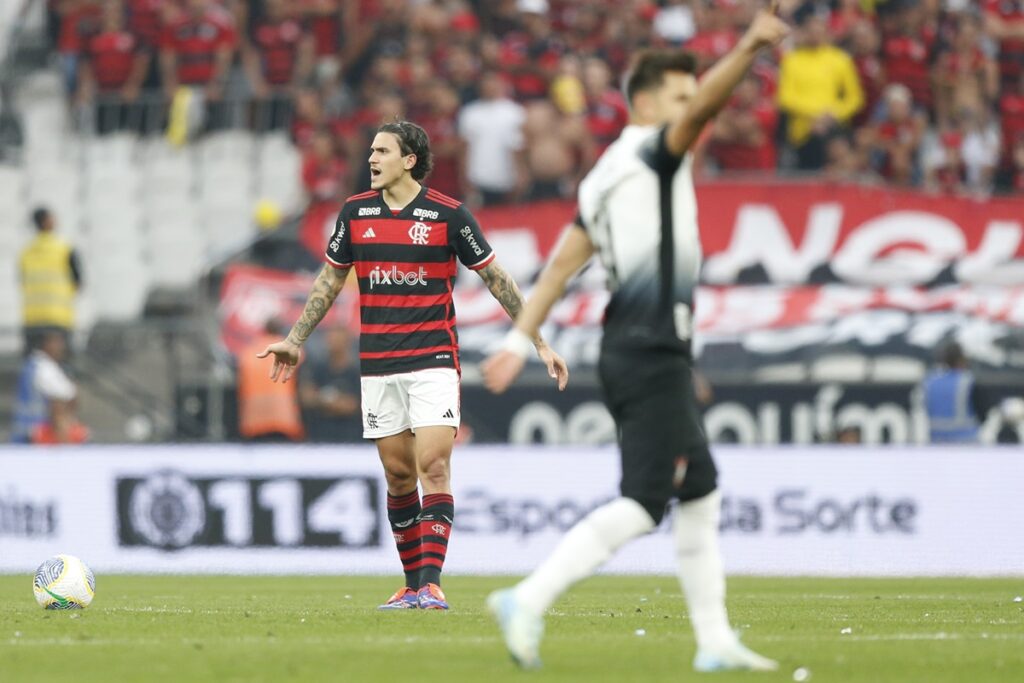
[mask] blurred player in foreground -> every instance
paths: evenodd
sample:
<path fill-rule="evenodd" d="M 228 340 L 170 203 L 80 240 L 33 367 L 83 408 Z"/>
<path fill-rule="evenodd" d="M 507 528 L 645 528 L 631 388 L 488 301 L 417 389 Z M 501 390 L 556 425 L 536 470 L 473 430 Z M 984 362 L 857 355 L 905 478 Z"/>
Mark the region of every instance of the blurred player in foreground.
<path fill-rule="evenodd" d="M 701 255 L 689 151 L 706 123 L 721 109 L 760 51 L 780 42 L 789 31 L 772 9 L 759 13 L 738 45 L 696 82 L 693 56 L 677 51 L 647 51 L 636 56 L 625 85 L 631 121 L 579 186 L 577 223 L 567 228 L 503 348 L 482 365 L 486 385 L 495 392 L 503 392 L 520 373 L 532 339 L 571 278 L 597 251 L 608 273 L 612 296 L 606 311 L 599 370 L 607 404 L 619 428 L 622 470 L 621 496 L 590 513 L 568 532 L 551 555 L 526 580 L 489 596 L 487 605 L 497 619 L 513 659 L 524 668 L 538 667 L 544 612 L 574 583 L 590 575 L 624 544 L 656 528 L 672 498 L 677 501 L 672 514 L 679 578 L 686 597 L 698 647 L 693 667 L 699 671 L 777 669 L 777 663 L 744 647 L 729 625 L 725 604 L 725 579 L 718 544 L 721 495 L 695 398 L 691 349 L 693 292 L 698 280 Z"/>
<path fill-rule="evenodd" d="M 373 141 L 369 160 L 372 190 L 350 197 L 342 208 L 325 254 L 327 261 L 316 280 L 303 313 L 285 340 L 269 345 L 258 357 L 274 356 L 271 378 L 287 381 L 293 374 L 302 346 L 338 296 L 351 269 L 355 268 L 360 294 L 361 335 L 360 340 L 361 398 L 364 438 L 375 440 L 386 475 L 388 515 L 407 581 L 381 609 L 448 609 L 448 605 L 439 583 L 454 515 L 450 483 L 450 458 L 460 419 L 460 369 L 452 285 L 457 272 L 456 258 L 479 275 L 513 320 L 525 303 L 518 286 L 497 261 L 475 218 L 460 202 L 420 184 L 432 167 L 428 136 L 421 127 L 405 121 L 381 125 Z M 531 343 L 563 389 L 568 377 L 564 361 L 535 333 Z"/>

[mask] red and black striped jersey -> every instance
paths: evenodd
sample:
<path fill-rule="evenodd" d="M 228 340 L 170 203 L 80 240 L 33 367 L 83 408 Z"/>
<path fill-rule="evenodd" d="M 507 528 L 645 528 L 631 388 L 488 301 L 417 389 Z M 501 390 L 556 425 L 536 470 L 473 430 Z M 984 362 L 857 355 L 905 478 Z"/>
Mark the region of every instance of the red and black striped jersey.
<path fill-rule="evenodd" d="M 386 375 L 439 367 L 459 369 L 458 344 L 452 290 L 457 270 L 456 258 L 470 269 L 477 270 L 489 264 L 495 257 L 475 218 L 460 202 L 425 186 L 413 201 L 399 211 L 393 211 L 386 205 L 380 192 L 370 191 L 348 198 L 340 213 L 326 251 L 327 261 L 337 267 L 355 267 L 360 294 L 360 360 L 362 375 Z"/>

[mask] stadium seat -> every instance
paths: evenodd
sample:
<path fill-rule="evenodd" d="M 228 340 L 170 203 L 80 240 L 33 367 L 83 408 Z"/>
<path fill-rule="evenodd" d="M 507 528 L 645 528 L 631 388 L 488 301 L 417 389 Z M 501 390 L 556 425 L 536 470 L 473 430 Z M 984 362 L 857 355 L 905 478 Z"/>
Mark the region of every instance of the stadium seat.
<path fill-rule="evenodd" d="M 143 171 L 144 192 L 148 197 L 156 194 L 182 192 L 188 193 L 193 190 L 194 180 L 194 163 L 192 151 L 188 149 L 179 149 L 171 146 L 162 139 L 156 139 L 145 144 L 140 154 Z"/>
<path fill-rule="evenodd" d="M 297 211 L 303 206 L 304 194 L 301 181 L 301 156 L 285 134 L 269 134 L 264 136 L 259 145 L 257 172 L 256 193 L 257 199 L 268 199 L 273 201 L 286 213 Z"/>
<path fill-rule="evenodd" d="M 257 229 L 248 211 L 241 212 L 229 207 L 211 207 L 204 211 L 201 218 L 208 240 L 208 254 L 211 259 L 219 260 L 245 248 L 257 237 Z"/>
<path fill-rule="evenodd" d="M 128 248 L 138 248 L 143 244 L 142 215 L 141 210 L 136 206 L 127 205 L 119 206 L 101 203 L 97 204 L 89 203 L 86 207 L 84 219 L 87 225 L 87 237 L 89 242 L 105 247 L 122 243 Z"/>

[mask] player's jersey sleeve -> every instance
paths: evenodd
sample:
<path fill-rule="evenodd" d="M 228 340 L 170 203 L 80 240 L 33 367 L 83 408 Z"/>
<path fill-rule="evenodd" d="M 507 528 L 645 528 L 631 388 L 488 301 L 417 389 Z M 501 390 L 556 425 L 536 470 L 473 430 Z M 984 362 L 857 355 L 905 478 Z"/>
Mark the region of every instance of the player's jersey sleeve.
<path fill-rule="evenodd" d="M 667 145 L 667 138 L 668 126 L 664 126 L 659 130 L 650 147 L 644 146 L 641 153 L 651 155 L 644 160 L 662 177 L 672 177 L 678 169 L 685 155 L 677 156 L 670 151 Z"/>
<path fill-rule="evenodd" d="M 352 265 L 353 261 L 351 238 L 348 222 L 348 205 L 346 204 L 338 214 L 335 227 L 327 246 L 325 255 L 328 262 L 337 267 L 348 267 Z"/>
<path fill-rule="evenodd" d="M 460 205 L 453 213 L 448 222 L 449 243 L 453 248 L 460 262 L 472 270 L 479 270 L 492 262 L 495 256 L 493 250 L 486 240 L 481 229 L 474 216 L 466 209 L 464 205 Z"/>

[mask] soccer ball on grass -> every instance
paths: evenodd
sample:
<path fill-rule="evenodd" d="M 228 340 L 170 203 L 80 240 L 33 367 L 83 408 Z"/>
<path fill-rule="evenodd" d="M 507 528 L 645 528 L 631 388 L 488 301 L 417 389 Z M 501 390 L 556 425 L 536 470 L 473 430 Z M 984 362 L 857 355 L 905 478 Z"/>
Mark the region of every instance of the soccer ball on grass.
<path fill-rule="evenodd" d="M 95 579 L 92 571 L 78 558 L 70 555 L 59 555 L 45 561 L 36 571 L 33 583 L 33 590 L 37 603 L 46 609 L 81 609 L 89 606 L 94 597 L 95 587 Z"/>

